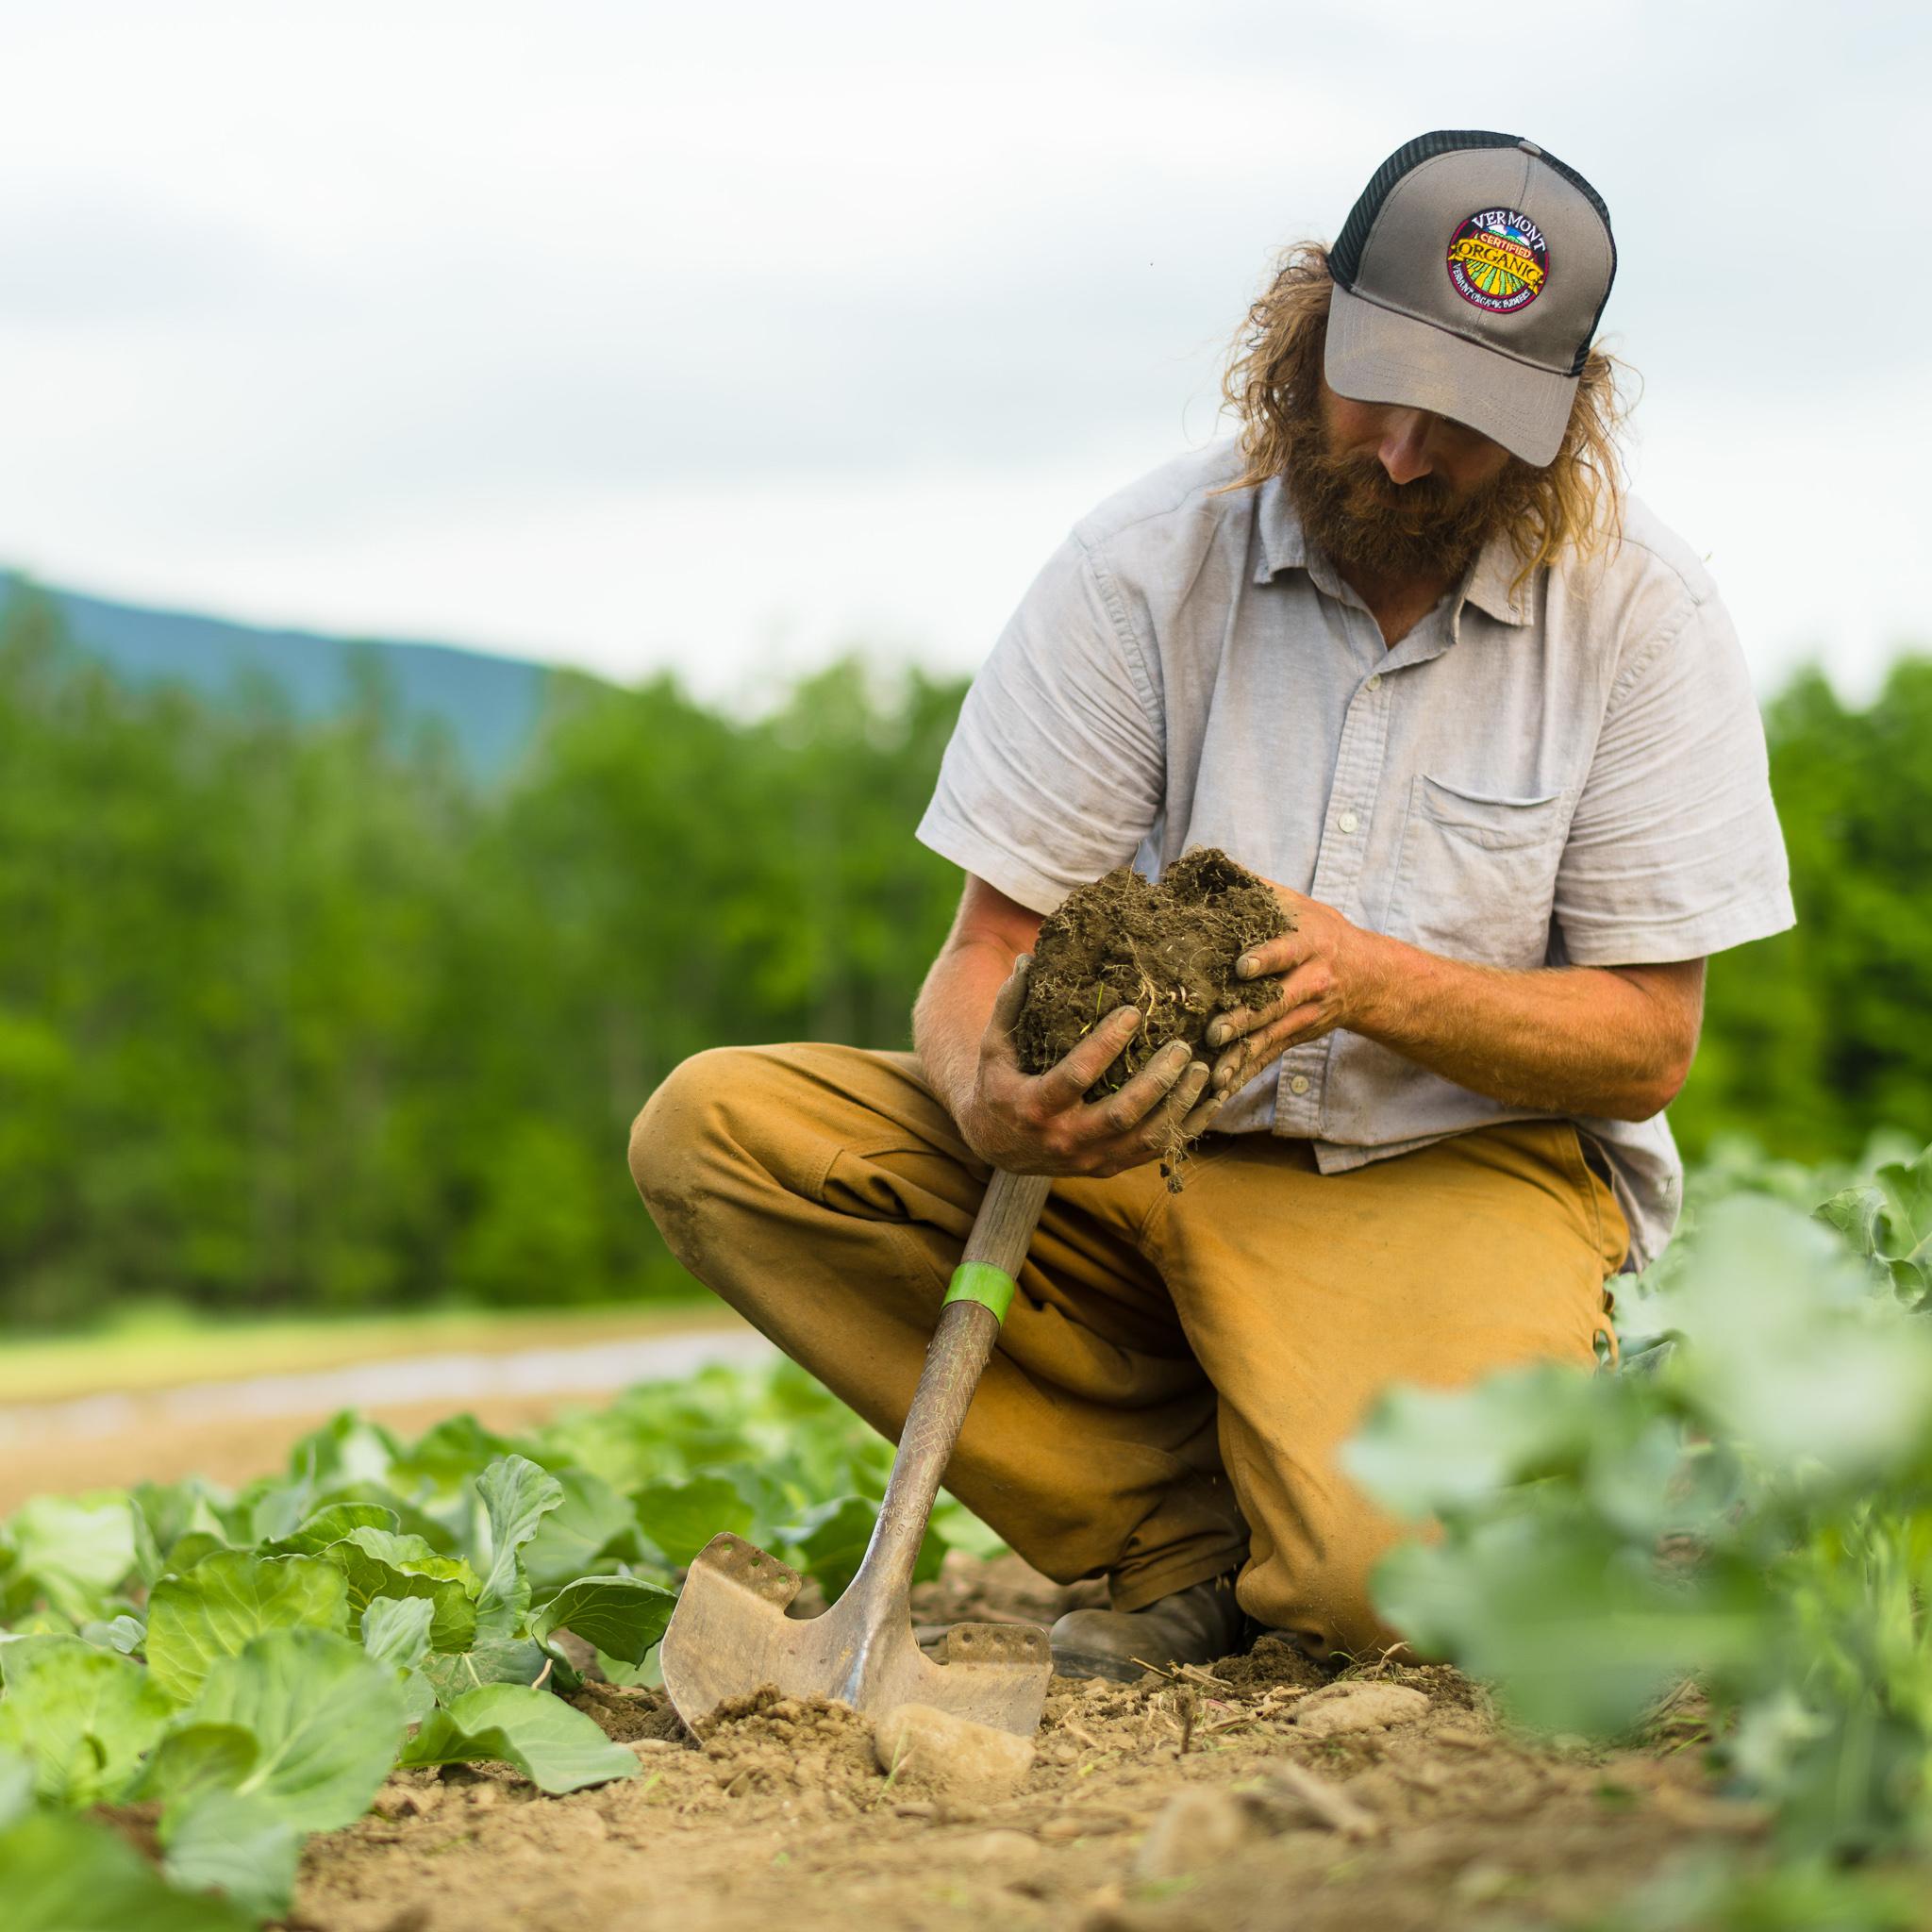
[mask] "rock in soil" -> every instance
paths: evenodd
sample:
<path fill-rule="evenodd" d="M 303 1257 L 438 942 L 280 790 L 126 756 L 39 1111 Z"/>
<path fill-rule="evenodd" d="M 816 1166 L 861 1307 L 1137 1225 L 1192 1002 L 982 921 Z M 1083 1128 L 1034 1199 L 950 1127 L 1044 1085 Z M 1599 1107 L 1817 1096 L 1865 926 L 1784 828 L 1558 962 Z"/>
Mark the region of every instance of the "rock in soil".
<path fill-rule="evenodd" d="M 1377 1682 L 1344 1682 L 1312 1693 L 1300 1704 L 1293 1718 L 1294 1727 L 1305 1737 L 1324 1738 L 1384 1728 L 1418 1719 L 1429 1709 L 1430 1701 L 1423 1692 L 1406 1686 Z"/>
<path fill-rule="evenodd" d="M 1024 1779 L 1036 1756 L 1032 1740 L 985 1726 L 929 1706 L 906 1703 L 886 1713 L 875 1725 L 874 1747 L 877 1763 L 900 1784 L 924 1788 L 959 1800 L 989 1802 L 1009 1796 Z"/>
<path fill-rule="evenodd" d="M 1144 1881 L 1158 1881 L 1195 1872 L 1226 1857 L 1265 1831 L 1259 1816 L 1241 1795 L 1224 1788 L 1206 1787 L 1182 1790 L 1168 1801 L 1147 1832 L 1136 1860 L 1136 1874 Z"/>

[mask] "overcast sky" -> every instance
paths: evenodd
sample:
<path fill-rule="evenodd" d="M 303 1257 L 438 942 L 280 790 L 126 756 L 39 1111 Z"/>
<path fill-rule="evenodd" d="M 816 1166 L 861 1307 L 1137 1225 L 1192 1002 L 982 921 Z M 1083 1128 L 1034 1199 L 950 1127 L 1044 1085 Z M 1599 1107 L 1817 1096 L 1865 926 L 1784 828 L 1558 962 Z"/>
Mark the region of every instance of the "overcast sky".
<path fill-rule="evenodd" d="M 670 664 L 706 692 L 742 695 L 849 642 L 970 669 L 1066 525 L 1124 480 L 1214 436 L 1221 352 L 1279 243 L 1334 233 L 1370 172 L 1400 142 L 1433 125 L 1490 125 L 1528 136 L 1591 176 L 1610 206 L 1623 264 L 1604 326 L 1646 379 L 1632 462 L 1638 489 L 1713 563 L 1763 684 L 1809 653 L 1862 692 L 1896 642 L 1932 640 L 1926 441 L 1932 423 L 1932 247 L 1923 130 L 1932 52 L 1925 8 L 1599 0 L 1587 8 L 1384 0 L 934 6 L 344 0 L 305 7 L 188 0 L 0 0 L 0 559 L 75 588 L 277 624 L 474 643 L 632 676 Z"/>

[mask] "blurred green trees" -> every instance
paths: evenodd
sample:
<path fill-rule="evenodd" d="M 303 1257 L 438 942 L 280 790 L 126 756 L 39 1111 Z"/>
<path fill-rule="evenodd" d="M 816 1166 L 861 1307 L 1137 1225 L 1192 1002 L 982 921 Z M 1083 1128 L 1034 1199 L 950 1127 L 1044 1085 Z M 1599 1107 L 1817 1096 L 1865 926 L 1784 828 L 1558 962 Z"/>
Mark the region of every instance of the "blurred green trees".
<path fill-rule="evenodd" d="M 1856 1155 L 1874 1126 L 1894 1124 L 1921 1141 L 1932 1131 L 1932 656 L 1897 658 L 1878 696 L 1865 708 L 1848 708 L 1816 670 L 1799 675 L 1767 708 L 1773 783 L 1789 850 L 1799 924 L 1790 933 L 1716 958 L 1711 966 L 1705 1037 L 1695 1072 L 1671 1117 L 1680 1139 L 1694 1152 L 1719 1132 L 1746 1132 L 1774 1151 L 1807 1160 Z"/>
<path fill-rule="evenodd" d="M 680 1284 L 635 1198 L 622 1155 L 630 1118 L 669 1067 L 708 1044 L 800 1037 L 904 1045 L 911 997 L 950 917 L 958 874 L 912 841 L 960 690 L 915 676 L 883 689 L 848 662 L 800 685 L 773 715 L 739 721 L 697 705 L 664 679 L 629 691 L 558 675 L 541 737 L 508 781 L 481 788 L 436 733 L 405 726 L 373 666 L 353 709 L 330 723 L 297 722 L 270 688 L 218 705 L 177 691 L 124 686 L 68 644 L 47 607 L 19 597 L 0 625 L 0 1319 L 77 1321 L 125 1297 L 162 1297 L 214 1308 L 347 1307 L 452 1296 L 508 1304 L 615 1299 Z M 1903 659 L 1872 707 L 1848 709 L 1816 675 L 1799 678 L 1771 708 L 1775 775 L 1805 923 L 1797 933 L 1717 961 L 1703 1058 L 1673 1118 L 1693 1148 L 1732 1128 L 1807 1159 L 1854 1152 L 1880 1120 L 1927 1130 L 1932 1098 L 1932 659 Z"/>
<path fill-rule="evenodd" d="M 436 734 L 404 730 L 374 670 L 348 716 L 298 724 L 269 690 L 227 705 L 121 684 L 69 645 L 46 606 L 22 598 L 0 626 L 0 1319 L 76 1321 L 125 1297 L 168 1298 L 215 1308 L 342 1307 L 452 1296 L 503 1303 L 608 1300 L 681 1284 L 637 1202 L 623 1156 L 630 1119 L 670 1066 L 706 1045 L 811 1035 L 905 1044 L 910 1001 L 957 897 L 957 874 L 911 840 L 959 692 L 916 678 L 885 691 L 845 664 L 799 686 L 774 716 L 736 723 L 694 705 L 665 680 L 629 691 L 559 675 L 541 741 L 508 785 L 479 790 Z"/>

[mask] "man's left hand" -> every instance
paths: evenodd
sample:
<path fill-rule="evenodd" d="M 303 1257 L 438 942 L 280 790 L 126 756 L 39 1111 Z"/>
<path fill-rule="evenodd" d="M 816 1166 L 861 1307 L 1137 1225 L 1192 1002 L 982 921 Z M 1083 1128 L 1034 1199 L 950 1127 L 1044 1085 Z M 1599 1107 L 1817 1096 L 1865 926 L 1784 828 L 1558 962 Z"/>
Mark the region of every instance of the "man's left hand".
<path fill-rule="evenodd" d="M 1283 980 L 1282 998 L 1264 1008 L 1242 1008 L 1217 1019 L 1208 1028 L 1208 1044 L 1221 1050 L 1210 1078 L 1211 1091 L 1233 1094 L 1291 1046 L 1359 1024 L 1379 981 L 1379 937 L 1355 925 L 1332 907 L 1270 881 L 1272 888 L 1289 918 L 1292 931 L 1247 949 L 1237 967 L 1242 979 L 1279 974 Z"/>

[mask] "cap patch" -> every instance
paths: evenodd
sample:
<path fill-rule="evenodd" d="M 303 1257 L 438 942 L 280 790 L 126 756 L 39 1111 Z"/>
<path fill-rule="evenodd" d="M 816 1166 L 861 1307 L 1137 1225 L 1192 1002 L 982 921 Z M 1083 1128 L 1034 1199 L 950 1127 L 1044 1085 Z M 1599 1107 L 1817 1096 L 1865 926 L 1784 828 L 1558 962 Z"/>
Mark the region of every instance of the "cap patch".
<path fill-rule="evenodd" d="M 1548 243 L 1537 225 L 1518 209 L 1500 208 L 1476 211 L 1464 220 L 1453 235 L 1447 254 L 1448 275 L 1457 293 L 1473 305 L 1492 314 L 1510 314 L 1528 307 L 1543 291 L 1549 274 Z"/>

